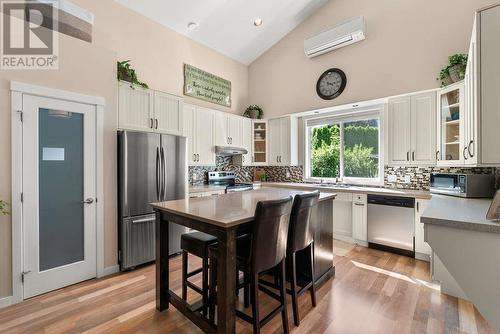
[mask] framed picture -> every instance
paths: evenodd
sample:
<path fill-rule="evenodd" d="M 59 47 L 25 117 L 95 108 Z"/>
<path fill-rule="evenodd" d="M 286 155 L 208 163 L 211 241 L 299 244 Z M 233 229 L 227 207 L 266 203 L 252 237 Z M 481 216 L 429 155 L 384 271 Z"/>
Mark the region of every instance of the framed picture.
<path fill-rule="evenodd" d="M 497 190 L 487 213 L 486 217 L 488 220 L 499 221 L 500 219 L 500 190 Z"/>

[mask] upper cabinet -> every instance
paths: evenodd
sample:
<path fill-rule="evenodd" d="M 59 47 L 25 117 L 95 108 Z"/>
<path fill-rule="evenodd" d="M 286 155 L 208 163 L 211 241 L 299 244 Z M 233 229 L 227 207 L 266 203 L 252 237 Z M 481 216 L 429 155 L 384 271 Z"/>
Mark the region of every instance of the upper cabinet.
<path fill-rule="evenodd" d="M 461 81 L 460 83 L 448 86 L 440 91 L 438 95 L 438 117 L 437 130 L 438 146 L 437 151 L 438 161 L 438 165 L 459 165 L 464 163 L 467 159 L 467 149 L 465 135 L 466 119 L 467 119 L 464 101 L 464 85 Z"/>
<path fill-rule="evenodd" d="M 464 81 L 443 89 L 438 100 L 440 116 L 438 124 L 438 135 L 439 165 L 448 166 L 498 166 L 500 162 L 500 145 L 498 145 L 498 124 L 500 124 L 500 95 L 498 91 L 498 84 L 500 80 L 500 67 L 497 62 L 500 57 L 500 6 L 496 5 L 485 9 L 476 13 L 469 49 L 467 66 Z"/>
<path fill-rule="evenodd" d="M 216 111 L 215 114 L 216 121 L 215 122 L 215 134 L 216 138 L 215 143 L 218 146 L 229 146 L 242 147 L 243 143 L 242 132 L 242 126 L 244 119 L 243 117 L 234 115 L 228 113 Z"/>
<path fill-rule="evenodd" d="M 241 117 L 239 122 L 241 129 L 241 145 L 237 145 L 240 147 L 246 149 L 248 153 L 246 154 L 235 156 L 233 158 L 233 163 L 237 165 L 244 166 L 249 166 L 253 165 L 253 161 L 252 138 L 252 120 L 250 119 Z"/>
<path fill-rule="evenodd" d="M 274 166 L 294 166 L 298 164 L 298 121 L 296 117 L 287 116 L 282 118 L 272 119 L 268 121 L 268 136 L 269 144 L 268 164 Z"/>
<path fill-rule="evenodd" d="M 215 112 L 212 110 L 191 105 L 185 103 L 183 116 L 184 118 L 183 135 L 188 138 L 188 164 L 194 166 L 211 166 L 215 165 L 215 152 L 214 148 L 215 140 Z"/>
<path fill-rule="evenodd" d="M 252 144 L 252 154 L 253 152 L 252 160 L 254 165 L 258 166 L 262 166 L 267 165 L 268 149 L 268 125 L 267 121 L 261 120 L 252 120 L 252 132 L 251 136 Z"/>
<path fill-rule="evenodd" d="M 182 106 L 183 102 L 183 98 L 161 92 L 143 88 L 126 82 L 119 82 L 118 127 L 122 129 L 163 133 L 177 135 L 182 135 L 183 119 Z"/>
<path fill-rule="evenodd" d="M 387 135 L 388 147 L 388 164 L 395 165 L 435 165 L 436 153 L 435 149 L 436 145 L 435 137 L 436 138 L 435 122 L 436 114 L 436 93 L 433 91 L 424 93 L 393 98 L 389 100 Z"/>

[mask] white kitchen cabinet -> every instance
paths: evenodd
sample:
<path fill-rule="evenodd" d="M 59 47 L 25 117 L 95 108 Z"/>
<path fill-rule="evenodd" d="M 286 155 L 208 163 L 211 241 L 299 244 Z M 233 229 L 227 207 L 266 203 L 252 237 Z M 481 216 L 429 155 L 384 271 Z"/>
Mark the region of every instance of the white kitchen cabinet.
<path fill-rule="evenodd" d="M 461 140 L 461 147 L 464 165 L 471 166 L 498 166 L 500 162 L 500 145 L 498 145 L 498 124 L 500 124 L 500 113 L 497 108 L 500 104 L 500 95 L 498 91 L 498 82 L 500 82 L 500 66 L 497 65 L 500 58 L 500 5 L 494 5 L 486 8 L 476 13 L 469 50 L 468 61 L 464 83 L 464 117 L 463 132 Z"/>
<path fill-rule="evenodd" d="M 435 149 L 436 145 L 435 137 L 436 138 L 435 122 L 436 116 L 436 95 L 435 91 L 397 97 L 389 100 L 388 123 L 388 163 L 391 165 L 435 165 L 436 157 Z"/>
<path fill-rule="evenodd" d="M 336 197 L 333 204 L 333 235 L 335 239 L 342 240 L 348 242 L 353 242 L 353 214 L 352 210 L 353 202 L 353 195 L 350 193 L 343 193 L 339 192 Z"/>
<path fill-rule="evenodd" d="M 184 104 L 184 129 L 183 133 L 188 139 L 188 161 L 190 165 L 197 166 L 215 165 L 215 149 L 214 151 L 215 136 L 214 132 L 215 126 L 215 112 L 209 109 L 197 107 L 192 105 Z"/>
<path fill-rule="evenodd" d="M 241 145 L 237 145 L 247 150 L 248 153 L 243 155 L 238 155 L 233 157 L 233 162 L 235 165 L 246 166 L 251 166 L 253 163 L 252 140 L 252 120 L 247 118 L 241 118 L 240 122 L 241 130 Z"/>
<path fill-rule="evenodd" d="M 367 194 L 353 194 L 352 209 L 352 215 L 353 237 L 354 241 L 363 245 L 363 246 L 367 246 Z"/>
<path fill-rule="evenodd" d="M 267 121 L 261 120 L 252 120 L 252 132 L 251 136 L 252 144 L 252 164 L 255 166 L 263 166 L 267 165 L 268 157 L 268 143 L 269 141 L 268 132 L 269 134 Z"/>
<path fill-rule="evenodd" d="M 148 89 L 125 82 L 119 82 L 118 95 L 119 95 L 118 112 L 118 126 L 120 129 L 152 132 L 178 135 L 182 134 L 183 128 L 183 98 L 165 93 Z"/>
<path fill-rule="evenodd" d="M 119 98 L 118 107 L 118 127 L 125 130 L 152 131 L 154 126 L 153 108 L 153 100 L 154 92 L 151 90 L 125 82 L 119 82 L 118 87 L 118 94 Z"/>
<path fill-rule="evenodd" d="M 155 90 L 154 95 L 154 127 L 157 132 L 176 135 L 181 135 L 183 130 L 183 99 L 179 97 L 161 92 Z"/>
<path fill-rule="evenodd" d="M 426 208 L 428 204 L 428 200 L 416 199 L 415 218 L 415 257 L 422 260 L 430 261 L 430 257 L 432 250 L 428 243 L 426 241 L 425 243 L 424 224 L 420 222 L 422 215 Z"/>
<path fill-rule="evenodd" d="M 293 166 L 298 164 L 298 121 L 296 117 L 281 117 L 283 118 L 272 119 L 268 121 L 269 157 L 268 165 L 277 166 Z"/>
<path fill-rule="evenodd" d="M 437 164 L 440 166 L 452 166 L 463 165 L 467 158 L 467 148 L 464 146 L 466 113 L 464 101 L 464 83 L 460 82 L 446 87 L 439 91 L 438 96 L 437 140 L 437 154 L 438 159 Z"/>
<path fill-rule="evenodd" d="M 243 117 L 229 114 L 229 113 L 215 111 L 215 135 L 216 137 L 215 144 L 219 146 L 227 146 L 242 147 L 242 123 Z"/>

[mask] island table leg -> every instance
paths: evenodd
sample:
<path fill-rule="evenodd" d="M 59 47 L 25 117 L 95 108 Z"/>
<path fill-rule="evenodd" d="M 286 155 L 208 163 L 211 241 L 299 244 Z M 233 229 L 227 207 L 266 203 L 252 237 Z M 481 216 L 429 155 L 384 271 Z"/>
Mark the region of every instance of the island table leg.
<path fill-rule="evenodd" d="M 169 235 L 169 221 L 162 221 L 161 216 L 161 212 L 155 210 L 156 216 L 155 228 L 156 230 L 155 236 L 156 248 L 156 306 L 157 310 L 162 311 L 169 308 Z"/>
<path fill-rule="evenodd" d="M 218 308 L 217 317 L 217 332 L 220 333 L 231 334 L 235 333 L 235 294 L 236 284 L 235 280 L 236 266 L 236 233 L 235 229 L 229 229 L 225 231 L 218 233 L 218 247 L 217 270 L 217 304 Z"/>

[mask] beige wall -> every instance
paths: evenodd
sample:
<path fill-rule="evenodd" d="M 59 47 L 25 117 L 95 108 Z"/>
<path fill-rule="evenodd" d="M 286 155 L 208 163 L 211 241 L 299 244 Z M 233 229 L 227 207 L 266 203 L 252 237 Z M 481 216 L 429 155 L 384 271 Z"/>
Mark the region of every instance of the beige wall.
<path fill-rule="evenodd" d="M 438 87 L 439 83 L 435 79 L 441 67 L 445 65 L 449 55 L 459 52 L 466 52 L 468 48 L 475 9 L 485 6 L 495 0 L 447 0 L 433 1 L 411 0 L 398 1 L 390 0 L 332 0 L 249 66 L 249 102 L 261 105 L 267 117 L 389 96 L 409 92 Z M 345 20 L 360 15 L 365 16 L 367 27 L 367 39 L 361 42 L 309 60 L 303 53 L 303 43 L 304 39 Z M 342 68 L 347 74 L 347 87 L 341 96 L 332 101 L 324 101 L 317 96 L 315 89 L 316 82 L 321 73 L 332 67 Z"/>
<path fill-rule="evenodd" d="M 183 61 L 232 81 L 232 95 L 233 105 L 231 109 L 220 107 L 197 100 L 187 100 L 191 102 L 230 112 L 241 113 L 247 101 L 247 67 L 216 52 L 190 40 L 119 5 L 113 0 L 100 1 L 78 0 L 77 4 L 95 13 L 94 42 L 89 44 L 60 34 L 60 65 L 58 71 L 10 71 L 0 70 L 0 198 L 11 201 L 10 102 L 9 80 L 14 80 L 92 95 L 101 96 L 106 99 L 104 149 L 106 158 L 104 163 L 105 251 L 105 266 L 111 266 L 117 263 L 116 200 L 116 106 L 117 102 L 116 77 L 116 60 L 131 59 L 141 79 L 152 88 L 178 95 L 182 95 L 183 74 L 182 69 Z M 10 217 L 0 216 L 0 298 L 11 295 L 11 224 Z"/>

